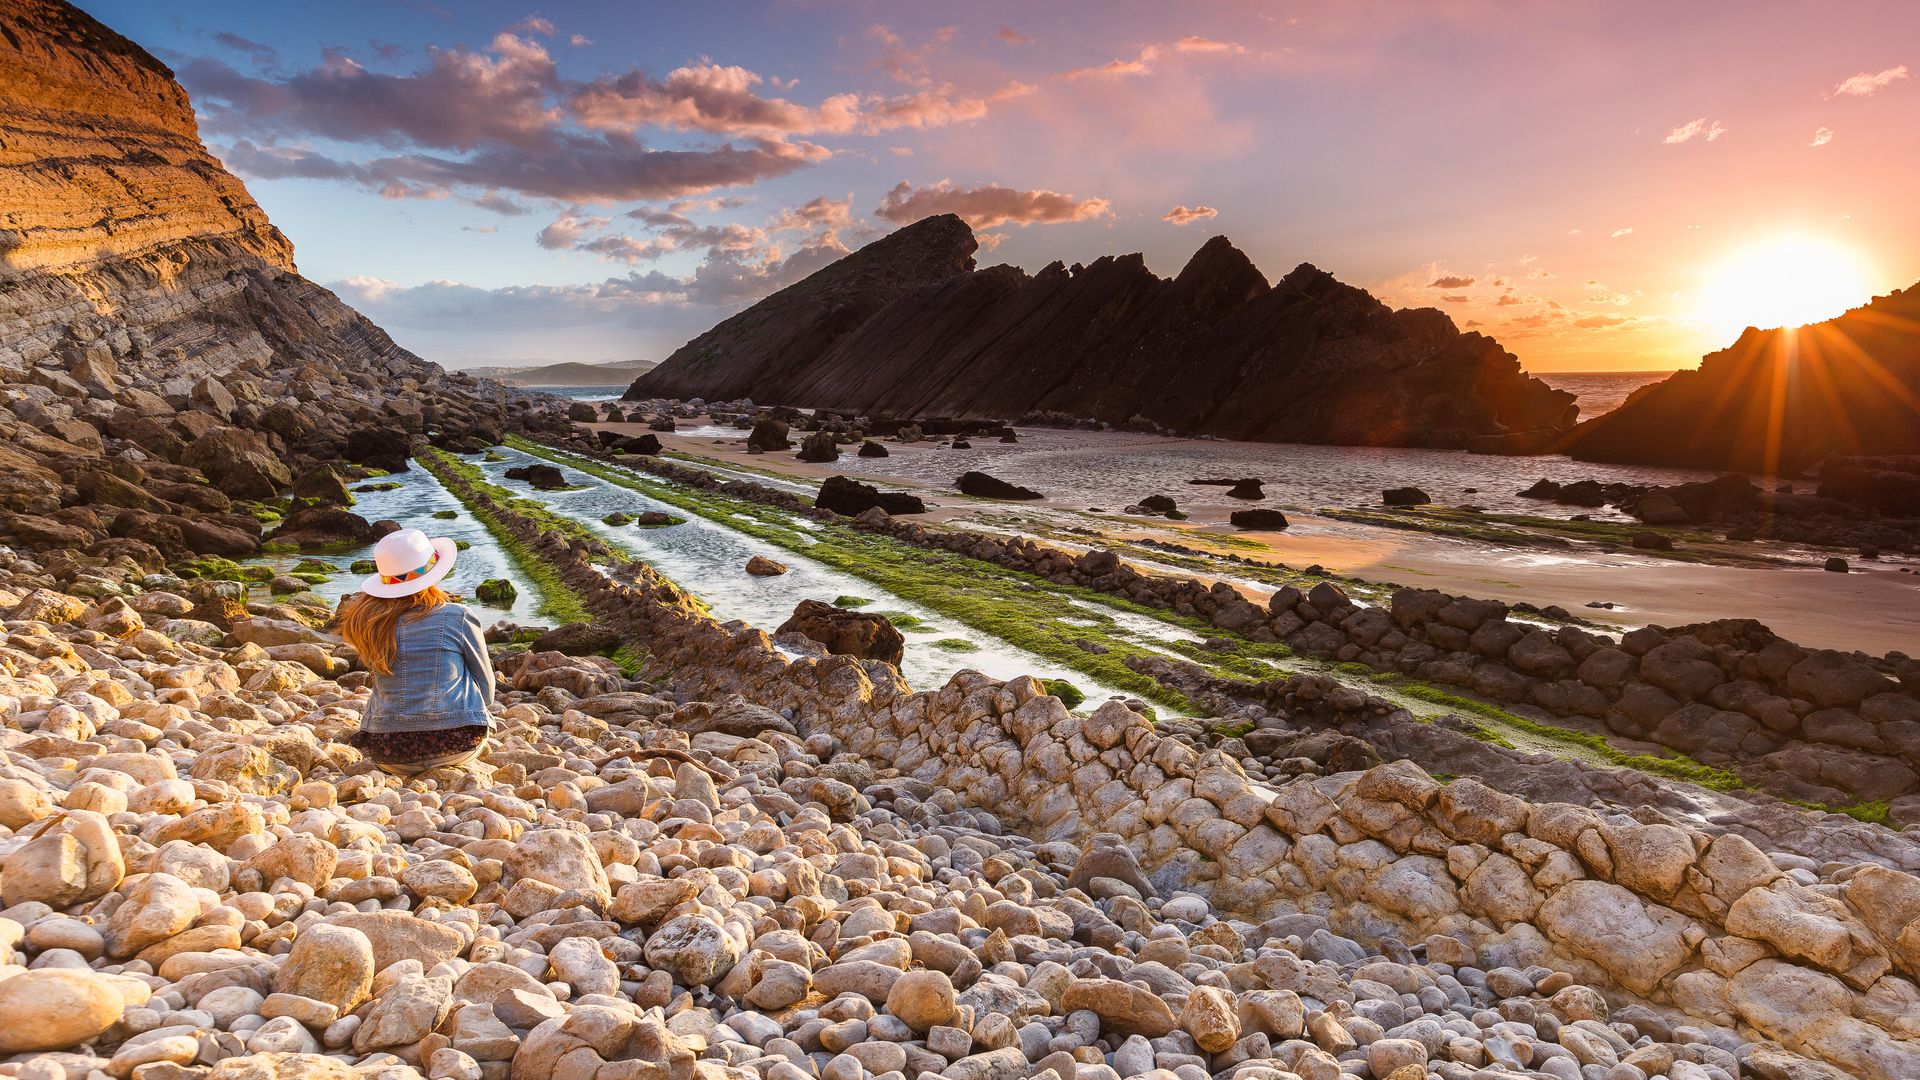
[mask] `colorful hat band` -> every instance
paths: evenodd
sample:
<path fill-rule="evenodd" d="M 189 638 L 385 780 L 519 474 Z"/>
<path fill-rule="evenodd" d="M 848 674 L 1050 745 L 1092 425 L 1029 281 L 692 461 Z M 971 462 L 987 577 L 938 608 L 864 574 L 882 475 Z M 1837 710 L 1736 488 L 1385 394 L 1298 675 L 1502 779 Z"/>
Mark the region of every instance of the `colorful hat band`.
<path fill-rule="evenodd" d="M 388 585 L 399 584 L 422 576 L 431 570 L 437 563 L 439 557 L 437 550 L 427 564 L 417 569 L 401 575 L 395 576 L 381 575 L 381 583 Z"/>

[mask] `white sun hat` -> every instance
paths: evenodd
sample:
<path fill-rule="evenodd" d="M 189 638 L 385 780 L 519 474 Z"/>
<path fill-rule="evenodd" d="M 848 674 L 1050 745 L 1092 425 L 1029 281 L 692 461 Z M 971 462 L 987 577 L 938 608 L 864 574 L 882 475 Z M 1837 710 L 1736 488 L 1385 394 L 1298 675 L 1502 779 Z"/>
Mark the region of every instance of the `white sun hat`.
<path fill-rule="evenodd" d="M 361 591 L 374 597 L 395 598 L 413 595 L 437 584 L 452 570 L 458 550 L 456 542 L 446 538 L 429 538 L 420 529 L 403 529 L 384 536 L 375 546 L 373 557 L 377 572 L 364 580 Z"/>

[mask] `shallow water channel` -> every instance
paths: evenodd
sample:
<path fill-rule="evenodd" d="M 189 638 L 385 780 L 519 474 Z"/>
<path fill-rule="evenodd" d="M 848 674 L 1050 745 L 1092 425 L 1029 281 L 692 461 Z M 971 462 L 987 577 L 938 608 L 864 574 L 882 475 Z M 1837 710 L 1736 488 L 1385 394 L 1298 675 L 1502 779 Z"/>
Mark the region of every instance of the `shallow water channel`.
<path fill-rule="evenodd" d="M 860 610 L 912 617 L 900 629 L 907 642 L 902 674 L 914 689 L 937 689 L 959 670 L 977 670 L 1000 680 L 1021 675 L 1066 679 L 1084 691 L 1091 705 L 1119 693 L 1073 671 L 892 594 L 874 584 L 730 528 L 723 521 L 691 516 L 684 510 L 560 464 L 571 489 L 540 492 L 504 475 L 508 469 L 545 460 L 502 446 L 487 460 L 471 459 L 492 483 L 539 500 L 552 512 L 581 523 L 612 544 L 646 562 L 706 603 L 720 621 L 739 619 L 770 633 L 784 622 L 803 598 L 829 602 L 848 596 L 870 599 Z M 657 528 L 606 525 L 602 518 L 615 511 L 633 515 L 656 510 L 687 521 Z M 754 555 L 764 555 L 789 567 L 784 575 L 755 578 L 744 571 L 745 562 Z M 953 651 L 934 644 L 958 640 L 975 646 L 969 651 Z M 813 523 L 797 516 L 789 523 L 804 530 Z"/>
<path fill-rule="evenodd" d="M 428 471 L 416 464 L 406 471 L 349 485 L 350 490 L 398 485 L 388 490 L 355 490 L 353 512 L 371 521 L 386 519 L 470 545 L 458 553 L 454 568 L 441 587 L 466 599 L 485 624 L 504 618 L 519 623 L 538 622 L 539 593 L 534 585 L 520 573 L 483 525 L 469 515 L 457 498 Z M 253 561 L 286 571 L 305 561 L 321 561 L 336 568 L 331 580 L 310 590 L 334 604 L 345 594 L 358 590 L 366 575 L 351 572 L 349 566 L 356 560 L 371 558 L 372 545 L 361 548 L 322 554 L 307 553 L 273 554 Z M 495 607 L 472 600 L 474 588 L 483 581 L 499 578 L 511 580 L 518 594 L 511 607 Z M 437 519 L 434 515 L 451 511 L 457 516 Z"/>

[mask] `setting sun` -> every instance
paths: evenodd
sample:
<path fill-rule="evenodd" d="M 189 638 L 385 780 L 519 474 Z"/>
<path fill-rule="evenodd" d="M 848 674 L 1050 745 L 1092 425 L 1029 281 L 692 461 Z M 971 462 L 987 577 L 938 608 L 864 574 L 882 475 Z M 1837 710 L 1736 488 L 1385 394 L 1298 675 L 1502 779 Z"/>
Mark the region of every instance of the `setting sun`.
<path fill-rule="evenodd" d="M 1826 239 L 1797 234 L 1778 237 L 1740 251 L 1707 272 L 1698 315 L 1720 345 L 1731 344 L 1748 325 L 1764 329 L 1800 325 L 1827 319 L 1864 303 L 1873 294 L 1861 259 L 1856 252 Z"/>

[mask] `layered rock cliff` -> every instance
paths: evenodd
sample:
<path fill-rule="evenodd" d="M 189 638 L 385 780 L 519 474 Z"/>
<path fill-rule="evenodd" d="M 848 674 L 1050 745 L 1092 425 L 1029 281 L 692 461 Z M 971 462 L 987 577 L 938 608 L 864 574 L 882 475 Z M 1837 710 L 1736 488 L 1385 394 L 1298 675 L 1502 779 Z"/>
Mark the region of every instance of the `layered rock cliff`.
<path fill-rule="evenodd" d="M 1579 426 L 1563 441 L 1563 449 L 1579 460 L 1725 468 L 1764 473 L 1795 472 L 1833 455 L 1908 455 L 1920 453 L 1920 285 L 1879 298 L 1829 321 L 1801 327 L 1762 331 L 1749 328 L 1731 347 L 1705 356 L 1698 370 L 1682 371 L 1637 392 L 1616 410 Z"/>
<path fill-rule="evenodd" d="M 1032 275 L 1010 265 L 973 270 L 974 238 L 964 222 L 948 214 L 915 223 L 768 298 L 695 339 L 633 385 L 626 397 L 736 398 L 896 416 L 1008 417 L 1043 412 L 1123 424 L 1143 419 L 1176 431 L 1249 440 L 1520 449 L 1570 428 L 1575 415 L 1572 397 L 1524 374 L 1516 358 L 1484 335 L 1460 332 L 1441 311 L 1390 309 L 1367 293 L 1305 263 L 1273 284 L 1223 236 L 1208 241 L 1173 280 L 1152 275 L 1140 255 L 1112 256 L 1069 268 L 1057 262 Z"/>
<path fill-rule="evenodd" d="M 505 392 L 424 362 L 296 269 L 292 247 L 240 184 L 202 146 L 190 102 L 166 66 L 132 42 L 61 0 L 0 0 L 0 405 L 0 541 L 40 551 L 74 548 L 101 557 L 127 555 L 145 564 L 190 553 L 244 554 L 258 544 L 265 510 L 233 513 L 232 499 L 270 499 L 309 466 L 352 455 L 402 468 L 408 436 L 430 432 L 445 442 L 497 430 L 509 420 Z"/>

